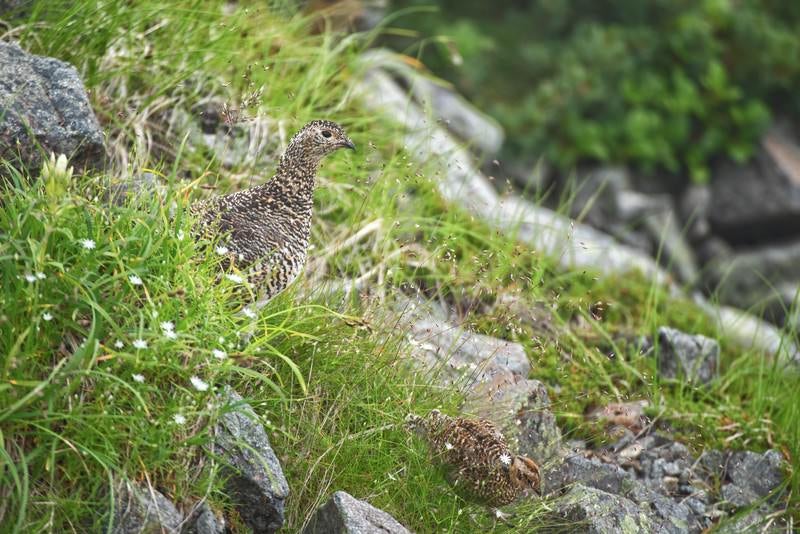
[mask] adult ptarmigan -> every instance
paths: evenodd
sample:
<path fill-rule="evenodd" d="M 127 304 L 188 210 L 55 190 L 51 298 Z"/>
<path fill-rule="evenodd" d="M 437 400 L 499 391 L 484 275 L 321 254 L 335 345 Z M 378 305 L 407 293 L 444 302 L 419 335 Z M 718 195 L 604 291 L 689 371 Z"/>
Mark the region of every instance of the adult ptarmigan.
<path fill-rule="evenodd" d="M 355 145 L 338 124 L 325 120 L 316 120 L 307 124 L 295 134 L 281 158 L 275 175 L 264 184 L 227 195 L 214 197 L 194 203 L 190 209 L 197 219 L 195 230 L 197 236 L 217 240 L 217 251 L 224 255 L 223 268 L 227 270 L 234 268 L 244 273 L 256 292 L 260 303 L 266 302 L 287 287 L 299 274 L 306 260 L 309 242 L 316 175 L 320 162 L 324 157 L 341 148 L 355 149 Z"/>

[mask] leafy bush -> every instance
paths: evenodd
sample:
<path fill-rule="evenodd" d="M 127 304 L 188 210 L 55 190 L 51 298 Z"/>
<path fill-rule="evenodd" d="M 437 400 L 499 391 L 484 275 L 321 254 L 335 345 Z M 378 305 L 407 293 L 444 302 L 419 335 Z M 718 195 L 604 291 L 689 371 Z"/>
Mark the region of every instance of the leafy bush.
<path fill-rule="evenodd" d="M 428 35 L 444 34 L 447 38 L 433 41 L 444 45 L 420 48 L 423 59 L 435 71 L 452 80 L 478 104 L 501 121 L 509 133 L 509 150 L 514 154 L 542 155 L 565 170 L 584 161 L 628 163 L 648 170 L 663 169 L 676 173 L 688 171 L 695 180 L 707 179 L 710 159 L 724 155 L 742 161 L 749 157 L 773 110 L 797 114 L 799 110 L 791 94 L 800 77 L 800 16 L 800 3 L 763 0 L 649 0 L 604 0 L 467 2 L 444 0 L 439 14 L 414 10 L 398 20 Z M 429 0 L 396 0 L 396 8 L 429 4 Z"/>

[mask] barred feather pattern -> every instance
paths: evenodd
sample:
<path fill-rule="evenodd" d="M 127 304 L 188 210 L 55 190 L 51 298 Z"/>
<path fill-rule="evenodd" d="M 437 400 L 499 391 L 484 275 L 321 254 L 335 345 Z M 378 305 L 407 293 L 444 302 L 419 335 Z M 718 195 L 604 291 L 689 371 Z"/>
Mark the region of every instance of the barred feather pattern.
<path fill-rule="evenodd" d="M 307 124 L 292 138 L 280 161 L 275 175 L 264 184 L 227 195 L 214 197 L 193 204 L 191 210 L 196 218 L 195 233 L 197 237 L 215 239 L 227 249 L 222 266 L 225 270 L 236 269 L 244 273 L 262 301 L 270 300 L 295 280 L 305 264 L 311 231 L 313 196 L 319 164 L 324 157 L 341 148 L 355 149 L 353 144 L 339 124 L 324 120 L 316 120 Z"/>
<path fill-rule="evenodd" d="M 520 498 L 540 491 L 540 471 L 538 465 L 529 458 L 513 454 L 510 450 L 503 435 L 491 421 L 479 418 L 450 417 L 435 409 L 424 418 L 412 415 L 407 420 L 408 426 L 424 438 L 427 442 L 435 459 L 444 464 L 449 469 L 449 477 L 455 486 L 465 490 L 468 494 L 484 504 L 494 507 L 506 505 Z"/>

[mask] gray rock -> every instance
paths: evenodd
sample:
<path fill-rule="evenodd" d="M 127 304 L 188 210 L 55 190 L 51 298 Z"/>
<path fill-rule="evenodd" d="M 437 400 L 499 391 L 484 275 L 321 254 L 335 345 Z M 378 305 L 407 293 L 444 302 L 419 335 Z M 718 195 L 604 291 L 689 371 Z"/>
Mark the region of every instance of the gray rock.
<path fill-rule="evenodd" d="M 637 269 L 655 283 L 668 282 L 669 276 L 651 257 L 631 247 L 620 244 L 610 236 L 515 195 L 500 196 L 487 178 L 477 169 L 471 156 L 452 135 L 409 99 L 402 87 L 374 61 L 365 60 L 364 75 L 355 85 L 355 93 L 369 110 L 387 114 L 404 133 L 402 139 L 411 157 L 422 165 L 434 160 L 441 162 L 442 173 L 438 175 L 437 186 L 444 201 L 457 206 L 501 232 L 512 232 L 519 240 L 541 253 L 557 259 L 562 269 L 589 269 L 608 275 L 625 275 Z M 744 346 L 751 346 L 768 354 L 789 359 L 800 353 L 795 347 L 788 349 L 775 332 L 765 330 L 757 319 L 731 310 L 720 309 L 703 300 L 701 306 L 718 324 L 723 334 Z"/>
<path fill-rule="evenodd" d="M 664 281 L 667 275 L 649 256 L 619 243 L 610 236 L 515 195 L 501 197 L 491 183 L 477 168 L 472 157 L 446 129 L 439 125 L 437 119 L 409 100 L 408 95 L 396 81 L 373 61 L 366 59 L 363 79 L 357 83 L 356 92 L 368 109 L 387 114 L 395 120 L 405 134 L 402 138 L 411 157 L 422 165 L 434 160 L 441 162 L 442 173 L 438 174 L 437 186 L 445 202 L 455 204 L 499 231 L 513 233 L 520 242 L 526 243 L 541 253 L 557 258 L 562 267 L 570 269 L 590 268 L 606 274 L 624 274 L 637 269 L 657 281 Z"/>
<path fill-rule="evenodd" d="M 764 453 L 760 454 L 749 451 L 740 451 L 732 453 L 727 463 L 727 478 L 735 485 L 754 495 L 756 499 L 766 497 L 780 486 L 784 478 L 784 464 L 782 455 L 777 450 L 769 450 Z"/>
<path fill-rule="evenodd" d="M 306 534 L 410 534 L 409 530 L 402 525 L 387 513 L 374 507 L 367 502 L 356 499 L 344 491 L 337 491 L 326 503 L 317 510 L 307 526 L 302 532 Z"/>
<path fill-rule="evenodd" d="M 694 252 L 685 239 L 685 231 L 678 225 L 677 218 L 670 203 L 662 210 L 653 213 L 643 218 L 642 224 L 654 244 L 655 250 L 659 251 L 659 261 L 682 281 L 688 284 L 694 284 L 700 277 Z"/>
<path fill-rule="evenodd" d="M 751 243 L 761 241 L 765 238 L 778 239 L 797 234 L 800 227 L 800 144 L 796 135 L 790 128 L 775 124 L 762 139 L 761 145 L 751 162 L 743 165 L 729 160 L 719 163 L 712 172 L 709 218 L 714 231 L 732 243 Z"/>
<path fill-rule="evenodd" d="M 556 500 L 553 504 L 556 513 L 563 518 L 570 521 L 570 531 L 597 534 L 616 534 L 622 532 L 628 534 L 657 532 L 656 528 L 647 512 L 628 499 L 591 487 L 587 487 L 579 484 L 572 487 L 568 493 Z"/>
<path fill-rule="evenodd" d="M 129 481 L 123 481 L 115 486 L 115 504 L 113 526 L 111 530 L 112 534 L 178 534 L 183 517 L 173 503 L 157 490 L 139 486 Z"/>
<path fill-rule="evenodd" d="M 562 439 L 545 386 L 537 380 L 525 378 L 508 370 L 497 371 L 491 380 L 476 384 L 469 393 L 462 411 L 468 414 L 475 415 L 494 421 L 501 429 L 509 442 L 520 454 L 527 455 L 541 465 L 547 464 L 562 452 Z"/>
<path fill-rule="evenodd" d="M 206 502 L 201 502 L 192 512 L 189 517 L 184 523 L 181 534 L 225 534 L 226 530 L 225 521 L 223 517 L 217 515 Z"/>
<path fill-rule="evenodd" d="M 226 464 L 225 474 L 228 478 L 226 485 L 227 492 L 235 503 L 241 517 L 256 534 L 276 532 L 284 523 L 284 505 L 289 493 L 289 488 L 280 464 L 270 445 L 267 434 L 252 408 L 233 390 L 227 389 L 225 401 L 230 408 L 221 418 L 215 430 L 213 452 L 221 457 Z"/>
<path fill-rule="evenodd" d="M 50 152 L 67 155 L 77 171 L 100 168 L 104 165 L 105 151 L 103 135 L 98 122 L 90 106 L 83 83 L 74 67 L 57 59 L 28 54 L 14 43 L 0 42 L 0 158 L 27 169 L 34 175 L 38 175 L 43 159 Z"/>
<path fill-rule="evenodd" d="M 601 490 L 608 493 L 619 494 L 632 487 L 634 480 L 631 475 L 616 465 L 603 463 L 596 459 L 588 459 L 580 455 L 572 454 L 563 459 L 563 461 L 549 464 L 544 467 L 543 478 L 543 493 L 549 494 L 560 491 L 574 484 L 579 484 Z"/>
<path fill-rule="evenodd" d="M 502 370 L 509 370 L 524 377 L 530 372 L 531 367 L 523 347 L 519 344 L 475 333 L 457 325 L 428 316 L 418 318 L 411 324 L 410 339 L 412 346 L 412 357 L 418 361 L 422 368 L 429 370 L 437 376 L 438 381 L 445 385 L 450 385 L 458 382 L 463 383 L 468 390 L 476 383 L 489 381 L 494 374 Z"/>
<path fill-rule="evenodd" d="M 770 534 L 783 534 L 790 532 L 790 528 L 783 519 L 768 518 L 769 510 L 761 509 L 756 509 L 748 512 L 741 516 L 734 517 L 730 520 L 721 522 L 720 527 L 713 532 L 720 534 L 734 534 L 747 533 Z"/>
<path fill-rule="evenodd" d="M 765 317 L 774 323 L 783 324 L 787 316 L 786 312 L 792 308 L 797 299 L 797 292 L 800 287 L 800 239 L 786 242 L 742 249 L 729 256 L 713 260 L 705 277 L 705 283 L 709 290 L 715 291 L 721 303 L 744 309 L 754 308 L 757 312 L 763 310 Z"/>
<path fill-rule="evenodd" d="M 479 154 L 485 157 L 491 157 L 498 153 L 504 141 L 504 132 L 498 122 L 475 107 L 455 91 L 449 83 L 418 71 L 399 59 L 399 55 L 380 49 L 374 49 L 364 53 L 364 60 L 387 70 L 402 80 L 415 100 L 422 108 L 427 110 L 460 139 L 464 141 Z"/>
<path fill-rule="evenodd" d="M 740 487 L 734 484 L 729 483 L 723 485 L 721 489 L 721 496 L 723 500 L 731 505 L 735 508 L 739 508 L 751 505 L 759 500 L 759 496 L 747 488 Z"/>
<path fill-rule="evenodd" d="M 677 501 L 656 491 L 635 480 L 630 489 L 622 493 L 622 495 L 637 504 L 642 509 L 648 510 L 652 521 L 655 526 L 654 532 L 661 532 L 670 534 L 699 533 L 703 527 L 699 518 L 693 515 L 692 511 L 683 500 Z"/>
<path fill-rule="evenodd" d="M 679 207 L 679 214 L 686 230 L 688 239 L 694 244 L 704 241 L 712 235 L 711 227 L 708 217 L 708 211 L 711 200 L 711 194 L 710 187 L 706 185 L 691 185 L 685 189 L 681 197 Z"/>
<path fill-rule="evenodd" d="M 691 383 L 707 383 L 718 375 L 719 345 L 717 341 L 701 335 L 690 335 L 668 327 L 660 327 L 658 333 L 659 344 L 657 354 L 661 376 L 665 378 L 674 379 L 682 377 Z"/>

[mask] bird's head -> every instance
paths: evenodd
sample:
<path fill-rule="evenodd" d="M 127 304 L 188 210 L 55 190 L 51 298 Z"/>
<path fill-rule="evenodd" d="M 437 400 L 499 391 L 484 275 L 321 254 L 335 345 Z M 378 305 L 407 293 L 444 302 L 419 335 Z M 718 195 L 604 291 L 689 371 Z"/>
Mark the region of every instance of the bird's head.
<path fill-rule="evenodd" d="M 296 149 L 307 157 L 312 157 L 316 163 L 329 154 L 339 149 L 344 148 L 355 150 L 355 145 L 346 134 L 341 126 L 331 121 L 325 120 L 314 120 L 305 125 L 292 139 L 289 146 L 290 149 Z"/>
<path fill-rule="evenodd" d="M 518 490 L 527 495 L 532 493 L 539 494 L 540 490 L 540 468 L 534 461 L 525 456 L 515 456 L 508 468 L 511 481 Z"/>

